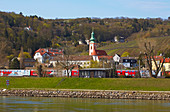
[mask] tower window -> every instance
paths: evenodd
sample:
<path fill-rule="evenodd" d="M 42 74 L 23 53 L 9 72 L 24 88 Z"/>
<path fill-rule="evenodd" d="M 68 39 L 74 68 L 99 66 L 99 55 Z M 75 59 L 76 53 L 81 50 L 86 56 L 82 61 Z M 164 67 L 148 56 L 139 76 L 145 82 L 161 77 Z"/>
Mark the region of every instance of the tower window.
<path fill-rule="evenodd" d="M 91 48 L 92 50 L 92 45 Z"/>

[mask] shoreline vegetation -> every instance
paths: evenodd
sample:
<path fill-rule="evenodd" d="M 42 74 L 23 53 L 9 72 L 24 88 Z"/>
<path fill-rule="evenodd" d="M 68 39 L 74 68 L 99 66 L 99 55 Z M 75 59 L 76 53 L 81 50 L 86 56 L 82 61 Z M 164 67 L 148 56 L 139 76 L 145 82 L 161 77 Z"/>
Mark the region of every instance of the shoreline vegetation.
<path fill-rule="evenodd" d="M 0 77 L 0 96 L 16 96 L 43 97 L 56 97 L 77 98 L 94 98 L 115 99 L 134 99 L 155 100 L 170 100 L 170 89 L 168 85 L 170 84 L 170 79 L 150 78 L 62 78 L 64 77 L 56 78 L 50 78 L 24 77 Z M 6 80 L 9 80 L 9 84 L 7 89 Z"/>

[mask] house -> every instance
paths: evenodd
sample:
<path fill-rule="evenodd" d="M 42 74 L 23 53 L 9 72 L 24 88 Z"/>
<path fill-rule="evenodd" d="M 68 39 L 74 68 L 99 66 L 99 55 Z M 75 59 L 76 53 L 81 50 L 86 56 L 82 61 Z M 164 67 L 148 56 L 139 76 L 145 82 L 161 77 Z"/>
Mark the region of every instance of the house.
<path fill-rule="evenodd" d="M 34 66 L 36 62 L 37 61 L 31 58 L 27 58 L 23 60 L 24 63 L 24 67 L 34 67 Z"/>
<path fill-rule="evenodd" d="M 156 60 L 157 65 L 161 64 L 163 60 L 163 56 L 154 56 L 155 62 Z M 152 70 L 156 70 L 156 66 L 152 58 Z"/>
<path fill-rule="evenodd" d="M 170 75 L 170 58 L 165 58 L 165 60 L 164 60 L 163 56 L 154 56 L 154 58 L 158 66 L 160 64 L 161 65 L 163 61 L 164 60 L 164 63 L 163 63 L 163 68 L 162 67 L 160 71 L 162 71 L 162 72 L 165 71 L 165 72 L 167 75 L 169 74 Z M 152 60 L 152 70 L 156 70 L 156 66 L 153 60 Z M 163 69 L 165 69 L 163 70 Z"/>
<path fill-rule="evenodd" d="M 170 72 L 170 58 L 165 58 L 164 65 L 165 71 Z"/>
<path fill-rule="evenodd" d="M 80 40 L 78 41 L 79 45 L 83 45 L 84 44 L 82 40 Z"/>
<path fill-rule="evenodd" d="M 52 64 L 55 68 L 57 62 L 58 64 L 58 62 L 61 63 L 59 62 L 63 63 L 67 63 L 68 61 L 68 65 L 78 65 L 83 68 L 87 68 L 90 67 L 91 62 L 92 58 L 92 56 L 82 56 L 70 55 L 69 57 L 63 56 L 58 56 L 52 57 L 54 58 L 50 60 L 50 64 Z"/>
<path fill-rule="evenodd" d="M 115 36 L 114 38 L 114 42 L 125 42 L 125 38 L 123 37 Z"/>
<path fill-rule="evenodd" d="M 133 67 L 137 67 L 138 66 L 137 63 L 137 58 L 135 57 L 121 57 L 121 61 L 122 65 L 123 65 L 128 68 Z"/>
<path fill-rule="evenodd" d="M 87 44 L 88 46 L 89 44 L 89 40 L 87 38 L 85 41 Z"/>
<path fill-rule="evenodd" d="M 25 27 L 24 30 L 32 31 L 32 29 L 29 25 L 29 27 Z"/>
<path fill-rule="evenodd" d="M 114 62 L 115 62 L 119 63 L 121 58 L 122 57 L 118 54 L 114 54 L 116 55 L 114 56 L 113 57 Z"/>
<path fill-rule="evenodd" d="M 46 63 L 44 62 L 48 61 L 54 57 L 54 56 L 63 55 L 63 51 L 61 50 L 49 48 L 41 48 L 39 49 L 35 52 L 34 59 L 41 63 Z"/>
<path fill-rule="evenodd" d="M 99 62 L 103 61 L 108 62 L 112 62 L 113 60 L 113 56 L 108 56 L 102 55 L 104 56 L 93 56 L 93 60 Z"/>
<path fill-rule="evenodd" d="M 163 66 L 164 66 L 166 75 L 169 76 L 170 76 L 170 58 L 166 58 Z"/>

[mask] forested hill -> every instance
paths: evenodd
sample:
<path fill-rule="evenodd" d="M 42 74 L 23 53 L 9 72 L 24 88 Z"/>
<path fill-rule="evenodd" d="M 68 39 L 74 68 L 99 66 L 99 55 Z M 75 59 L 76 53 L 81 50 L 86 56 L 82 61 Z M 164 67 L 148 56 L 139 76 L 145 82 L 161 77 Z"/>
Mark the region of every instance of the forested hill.
<path fill-rule="evenodd" d="M 0 12 L 0 45 L 6 48 L 4 50 L 1 46 L 1 52 L 2 52 L 7 55 L 14 53 L 20 50 L 21 46 L 23 46 L 24 50 L 26 50 L 30 48 L 33 52 L 39 48 L 52 47 L 58 47 L 64 40 L 70 41 L 75 44 L 76 44 L 78 40 L 82 40 L 89 39 L 92 28 L 94 28 L 95 34 L 98 43 L 99 42 L 111 40 L 116 36 L 121 36 L 129 39 L 135 36 L 131 34 L 136 34 L 139 32 L 149 32 L 151 37 L 158 36 L 166 36 L 170 35 L 170 21 L 168 20 L 162 20 L 161 18 L 147 19 L 142 19 L 118 18 L 107 18 L 103 19 L 95 18 L 94 19 L 88 18 L 66 19 L 44 19 L 40 17 L 35 16 L 31 16 L 27 17 L 23 16 L 22 13 L 18 14 L 13 13 L 15 12 L 8 13 L 4 12 Z M 31 29 L 27 29 L 30 25 Z"/>

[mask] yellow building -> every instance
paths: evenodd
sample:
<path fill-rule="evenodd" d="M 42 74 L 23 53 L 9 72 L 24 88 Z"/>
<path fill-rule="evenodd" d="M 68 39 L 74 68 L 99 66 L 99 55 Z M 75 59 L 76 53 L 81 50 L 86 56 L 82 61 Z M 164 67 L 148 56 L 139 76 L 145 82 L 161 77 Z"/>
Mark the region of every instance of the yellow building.
<path fill-rule="evenodd" d="M 164 62 L 163 67 L 164 71 L 168 74 L 170 74 L 170 58 L 166 58 Z M 156 56 L 154 57 L 158 66 L 160 62 L 161 64 L 163 61 L 163 57 L 161 56 Z M 156 67 L 154 62 L 152 59 L 152 70 L 156 70 Z M 162 72 L 162 69 L 161 70 Z"/>

